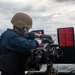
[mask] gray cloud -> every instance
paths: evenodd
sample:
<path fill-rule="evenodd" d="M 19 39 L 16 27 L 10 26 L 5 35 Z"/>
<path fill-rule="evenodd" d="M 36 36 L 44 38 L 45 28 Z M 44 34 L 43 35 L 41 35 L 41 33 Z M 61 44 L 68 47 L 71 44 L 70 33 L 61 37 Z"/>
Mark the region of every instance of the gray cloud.
<path fill-rule="evenodd" d="M 75 0 L 56 0 L 54 1 L 61 2 L 70 2 L 75 3 Z"/>
<path fill-rule="evenodd" d="M 23 11 L 27 11 L 25 12 L 30 11 L 34 8 L 33 7 L 31 4 L 25 4 L 24 6 L 24 3 L 22 7 L 22 3 L 17 3 L 13 2 L 9 3 L 11 2 L 0 2 L 0 8 L 5 10 L 7 12 L 14 12 Z M 20 6 L 20 4 L 21 4 L 21 5 Z"/>
<path fill-rule="evenodd" d="M 40 7 L 36 9 L 36 12 L 43 12 L 47 11 L 47 7 L 44 5 L 40 6 Z M 34 11 L 35 11 L 35 10 L 34 9 Z"/>
<path fill-rule="evenodd" d="M 33 6 L 29 4 L 29 5 L 24 6 L 21 10 L 26 11 L 32 11 L 33 10 Z"/>
<path fill-rule="evenodd" d="M 66 27 L 73 26 L 74 28 L 75 22 L 75 5 L 71 3 L 74 2 L 75 2 L 75 0 L 40 0 L 42 1 L 38 0 L 34 1 L 36 0 L 24 0 L 24 2 L 20 1 L 22 0 L 17 1 L 19 0 L 6 0 L 8 1 L 1 0 L 0 3 L 0 30 L 2 31 L 7 28 L 12 27 L 11 23 L 10 22 L 11 19 L 14 14 L 18 12 L 24 12 L 28 14 L 32 17 L 33 21 L 33 29 L 31 30 L 35 29 L 39 29 L 37 30 L 42 29 L 44 29 L 45 33 L 56 33 L 57 28 Z"/>

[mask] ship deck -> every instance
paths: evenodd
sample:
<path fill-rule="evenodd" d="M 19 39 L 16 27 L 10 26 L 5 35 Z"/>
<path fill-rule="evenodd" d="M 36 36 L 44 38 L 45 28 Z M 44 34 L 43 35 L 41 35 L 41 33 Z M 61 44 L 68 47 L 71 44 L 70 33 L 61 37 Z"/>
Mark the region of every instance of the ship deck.
<path fill-rule="evenodd" d="M 53 64 L 53 66 L 57 72 L 57 74 L 55 75 L 75 75 L 75 70 L 74 72 L 75 68 L 75 64 Z M 42 74 L 45 75 L 45 72 L 47 68 L 47 65 L 45 64 L 41 66 L 43 67 L 39 70 L 41 71 L 25 71 L 26 75 L 27 74 L 40 75 Z"/>

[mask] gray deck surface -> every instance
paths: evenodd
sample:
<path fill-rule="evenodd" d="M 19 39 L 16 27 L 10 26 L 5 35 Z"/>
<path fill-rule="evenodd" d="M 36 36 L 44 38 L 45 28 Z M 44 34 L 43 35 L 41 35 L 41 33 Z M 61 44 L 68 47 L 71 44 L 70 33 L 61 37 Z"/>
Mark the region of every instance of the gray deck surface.
<path fill-rule="evenodd" d="M 74 70 L 75 70 L 75 64 L 54 64 L 54 68 L 57 70 L 59 71 L 57 72 L 70 72 Z"/>
<path fill-rule="evenodd" d="M 56 70 L 57 72 L 62 73 L 68 73 L 74 70 L 75 70 L 75 64 L 54 64 L 53 66 Z M 41 71 L 41 73 L 46 71 L 47 68 L 45 67 L 48 66 L 44 64 L 42 68 L 41 67 L 40 71 L 30 71 L 27 73 L 34 73 L 32 72 L 36 73 L 40 73 Z M 74 73 L 75 73 L 75 72 L 74 71 Z"/>
<path fill-rule="evenodd" d="M 55 69 L 59 72 L 65 73 L 70 72 L 73 70 L 75 70 L 75 64 L 55 64 L 53 65 Z M 30 71 L 28 72 L 33 72 L 31 73 L 36 72 L 37 73 L 38 72 L 42 72 L 46 71 L 47 67 L 46 69 L 46 64 L 44 64 L 40 70 L 41 71 Z M 25 72 L 27 75 L 28 71 L 26 71 Z M 0 74 L 1 75 L 1 71 Z"/>

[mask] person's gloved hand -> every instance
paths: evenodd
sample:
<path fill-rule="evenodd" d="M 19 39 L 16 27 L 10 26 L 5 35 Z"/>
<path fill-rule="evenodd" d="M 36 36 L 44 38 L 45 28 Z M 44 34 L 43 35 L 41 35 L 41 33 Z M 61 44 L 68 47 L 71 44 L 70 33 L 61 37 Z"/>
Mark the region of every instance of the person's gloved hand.
<path fill-rule="evenodd" d="M 45 38 L 40 39 L 42 40 L 42 43 L 50 43 L 50 40 Z"/>
<path fill-rule="evenodd" d="M 42 38 L 43 40 L 48 42 L 48 40 L 50 44 L 53 44 L 54 42 L 51 36 L 44 34 L 40 36 L 41 40 Z"/>

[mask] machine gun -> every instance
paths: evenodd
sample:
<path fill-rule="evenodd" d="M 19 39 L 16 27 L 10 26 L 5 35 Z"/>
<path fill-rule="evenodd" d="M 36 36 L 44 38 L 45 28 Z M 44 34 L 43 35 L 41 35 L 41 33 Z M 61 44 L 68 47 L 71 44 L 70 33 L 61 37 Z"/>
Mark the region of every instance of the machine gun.
<path fill-rule="evenodd" d="M 47 66 L 46 74 L 51 75 L 51 73 L 55 71 L 53 68 L 53 64 L 56 58 L 57 58 L 62 55 L 59 54 L 59 51 L 60 49 L 58 44 L 54 44 L 54 43 L 51 37 L 47 35 L 43 35 L 39 38 L 43 39 L 43 42 L 38 48 L 34 49 L 31 50 L 30 53 L 29 61 L 27 63 L 28 65 L 27 70 L 30 71 L 30 70 L 33 71 L 40 71 L 40 70 L 42 66 L 42 64 L 46 64 Z"/>

